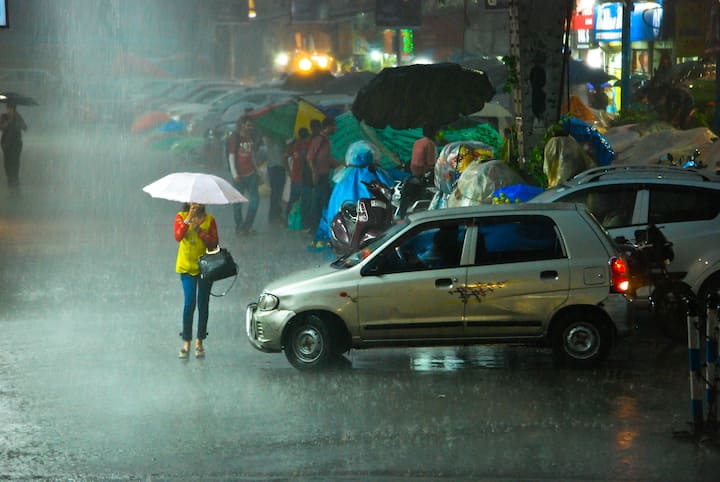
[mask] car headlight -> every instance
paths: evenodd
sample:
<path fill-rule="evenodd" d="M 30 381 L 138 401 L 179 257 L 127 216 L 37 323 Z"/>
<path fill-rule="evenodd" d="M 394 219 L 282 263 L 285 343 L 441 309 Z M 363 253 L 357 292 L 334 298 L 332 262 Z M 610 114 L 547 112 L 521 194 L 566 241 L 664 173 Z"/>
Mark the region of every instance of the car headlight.
<path fill-rule="evenodd" d="M 263 293 L 260 297 L 257 306 L 259 311 L 268 311 L 273 310 L 277 307 L 279 303 L 279 299 L 275 296 L 271 294 L 267 293 Z"/>

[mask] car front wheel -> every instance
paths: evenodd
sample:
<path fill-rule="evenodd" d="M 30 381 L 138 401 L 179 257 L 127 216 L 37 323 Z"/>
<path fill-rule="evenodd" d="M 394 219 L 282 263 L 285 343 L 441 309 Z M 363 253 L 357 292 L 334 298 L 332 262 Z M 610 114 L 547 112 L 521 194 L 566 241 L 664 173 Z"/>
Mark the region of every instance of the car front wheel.
<path fill-rule="evenodd" d="M 326 366 L 332 355 L 332 343 L 329 329 L 324 321 L 318 315 L 310 315 L 294 323 L 289 327 L 284 348 L 285 356 L 294 367 L 300 370 L 308 370 L 320 368 Z"/>
<path fill-rule="evenodd" d="M 611 344 L 611 333 L 603 319 L 595 313 L 584 311 L 566 313 L 558 320 L 553 332 L 553 349 L 556 360 L 563 364 L 582 368 L 595 366 L 606 358 L 609 352 Z"/>

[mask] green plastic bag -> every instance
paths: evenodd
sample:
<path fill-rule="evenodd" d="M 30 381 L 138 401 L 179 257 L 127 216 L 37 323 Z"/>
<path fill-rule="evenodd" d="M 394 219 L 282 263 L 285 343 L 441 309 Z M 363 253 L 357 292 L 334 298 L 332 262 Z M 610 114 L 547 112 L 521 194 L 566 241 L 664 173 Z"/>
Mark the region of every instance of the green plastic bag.
<path fill-rule="evenodd" d="M 291 209 L 290 213 L 288 217 L 288 228 L 291 230 L 302 230 L 302 225 L 301 206 L 300 201 L 296 201 L 293 205 Z"/>

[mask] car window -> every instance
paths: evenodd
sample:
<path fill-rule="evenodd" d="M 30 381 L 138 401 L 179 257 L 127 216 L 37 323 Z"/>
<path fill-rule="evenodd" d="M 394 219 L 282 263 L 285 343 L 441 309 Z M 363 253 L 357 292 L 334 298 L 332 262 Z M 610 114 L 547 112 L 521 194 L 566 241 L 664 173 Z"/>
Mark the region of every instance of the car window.
<path fill-rule="evenodd" d="M 475 264 L 494 264 L 564 258 L 565 254 L 555 223 L 549 217 L 536 215 L 526 216 L 506 216 L 478 220 L 478 232 L 475 259 Z"/>
<path fill-rule="evenodd" d="M 382 254 L 382 260 L 379 267 L 380 274 L 441 269 L 457 267 L 461 265 L 462 252 L 468 225 L 465 220 L 450 220 L 447 221 L 428 223 L 410 231 L 386 248 Z"/>
<path fill-rule="evenodd" d="M 560 201 L 574 203 L 584 203 L 588 209 L 605 228 L 615 228 L 633 225 L 632 221 L 637 191 L 642 187 L 638 184 L 629 184 L 606 186 L 581 190 L 570 194 L 558 200 Z"/>
<path fill-rule="evenodd" d="M 384 233 L 368 243 L 362 246 L 358 249 L 350 253 L 340 257 L 330 265 L 339 269 L 352 267 L 360 263 L 401 230 L 404 229 L 408 222 L 406 219 L 393 225 Z M 382 265 L 382 260 L 380 262 Z"/>
<path fill-rule="evenodd" d="M 652 186 L 650 192 L 649 215 L 649 222 L 654 224 L 674 222 L 707 220 L 717 217 L 720 204 L 720 190 L 672 186 Z"/>

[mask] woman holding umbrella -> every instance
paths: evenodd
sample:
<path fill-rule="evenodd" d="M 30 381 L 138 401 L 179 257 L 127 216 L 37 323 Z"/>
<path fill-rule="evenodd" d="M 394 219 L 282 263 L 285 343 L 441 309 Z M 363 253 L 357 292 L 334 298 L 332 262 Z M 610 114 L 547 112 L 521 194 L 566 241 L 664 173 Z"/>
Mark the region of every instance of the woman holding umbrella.
<path fill-rule="evenodd" d="M 183 325 L 182 333 L 183 345 L 179 353 L 179 358 L 187 358 L 192 338 L 193 319 L 196 306 L 198 310 L 198 318 L 197 337 L 195 347 L 195 355 L 199 358 L 205 355 L 203 341 L 207 335 L 207 325 L 209 314 L 209 302 L 212 282 L 200 278 L 199 258 L 209 249 L 213 250 L 218 244 L 218 232 L 214 217 L 206 212 L 204 205 L 196 203 L 189 203 L 184 205 L 182 210 L 176 214 L 174 225 L 174 235 L 179 244 L 175 270 L 180 274 L 184 294 Z"/>
<path fill-rule="evenodd" d="M 4 160 L 4 165 L 8 186 L 16 189 L 19 185 L 19 175 L 20 157 L 23 145 L 22 138 L 22 131 L 28 129 L 22 117 L 17 111 L 17 104 L 8 99 L 7 103 L 6 112 L 0 116 L 0 130 L 2 130 L 2 136 L 0 140 L 0 145 L 2 148 Z"/>

